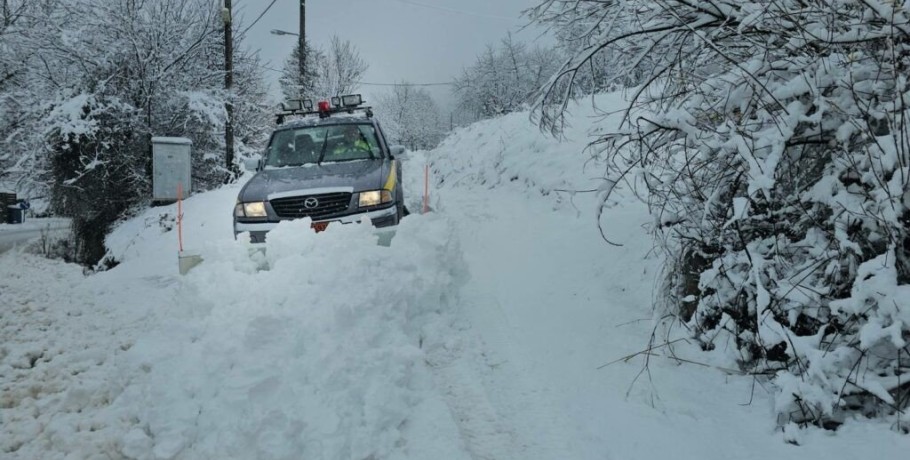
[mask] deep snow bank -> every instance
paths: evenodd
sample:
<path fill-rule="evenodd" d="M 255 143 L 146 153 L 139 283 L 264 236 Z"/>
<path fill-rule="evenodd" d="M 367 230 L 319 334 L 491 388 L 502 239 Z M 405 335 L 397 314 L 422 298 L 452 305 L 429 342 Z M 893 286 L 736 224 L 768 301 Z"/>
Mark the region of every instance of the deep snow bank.
<path fill-rule="evenodd" d="M 116 447 L 125 421 L 110 411 L 110 405 L 121 393 L 124 383 L 115 370 L 136 340 L 154 323 L 157 309 L 173 303 L 172 291 L 175 279 L 165 276 L 135 278 L 124 272 L 112 271 L 86 277 L 81 267 L 28 254 L 19 247 L 0 256 L 0 458 L 20 459 L 87 458 L 119 458 Z"/>
<path fill-rule="evenodd" d="M 123 369 L 133 381 L 115 403 L 133 426 L 123 439 L 122 453 L 134 458 L 369 458 L 421 457 L 439 449 L 451 456 L 459 456 L 458 437 L 428 447 L 408 433 L 446 424 L 448 413 L 434 397 L 422 347 L 439 338 L 423 336 L 424 325 L 446 321 L 452 297 L 460 281 L 458 244 L 444 218 L 431 216 L 403 222 L 390 248 L 377 245 L 373 229 L 366 225 L 330 226 L 327 232 L 315 235 L 306 221 L 281 224 L 269 237 L 265 256 L 233 241 L 208 245 L 204 252 L 207 261 L 188 275 L 162 325 L 135 344 Z"/>
<path fill-rule="evenodd" d="M 734 363 L 720 350 L 708 355 L 689 339 L 689 331 L 675 323 L 655 321 L 653 314 L 655 283 L 660 277 L 661 259 L 652 249 L 647 226 L 655 224 L 644 203 L 634 198 L 630 189 L 621 187 L 604 210 L 598 188 L 604 184 L 605 163 L 586 147 L 596 130 L 616 131 L 627 103 L 621 92 L 594 97 L 598 110 L 585 101 L 571 107 L 570 127 L 564 140 L 552 139 L 528 122 L 529 113 L 515 113 L 460 129 L 433 151 L 421 153 L 434 169 L 434 209 L 455 216 L 472 281 L 463 292 L 461 311 L 481 337 L 493 364 L 485 373 L 490 402 L 529 448 L 522 458 L 708 459 L 726 457 L 741 459 L 786 458 L 861 458 L 873 450 L 883 458 L 900 458 L 910 439 L 890 430 L 887 424 L 860 419 L 850 421 L 835 434 L 817 428 L 782 433 L 772 412 L 777 390 L 766 381 L 739 374 Z M 624 246 L 617 247 L 604 243 L 598 223 L 610 239 Z M 650 338 L 656 347 L 646 353 Z"/>
<path fill-rule="evenodd" d="M 607 167 L 595 150 L 585 148 L 592 139 L 594 122 L 609 128 L 615 127 L 618 110 L 626 104 L 621 92 L 597 95 L 594 99 L 571 105 L 569 123 L 560 139 L 542 132 L 534 125 L 528 112 L 517 112 L 493 119 L 481 121 L 457 130 L 443 141 L 439 147 L 426 155 L 432 163 L 438 187 L 444 188 L 463 187 L 492 189 L 508 183 L 526 189 L 533 195 L 556 195 L 557 200 L 567 197 L 567 192 L 598 188 L 603 182 Z"/>
<path fill-rule="evenodd" d="M 16 304 L 15 317 L 3 317 L 4 345 L 2 353 L 4 453 L 15 458 L 132 458 L 139 459 L 252 458 L 287 459 L 384 458 L 467 458 L 455 420 L 436 388 L 429 365 L 434 350 L 445 346 L 457 309 L 458 290 L 465 278 L 458 238 L 447 218 L 441 215 L 413 216 L 400 225 L 390 247 L 377 244 L 378 237 L 371 225 L 332 225 L 317 236 L 306 221 L 283 223 L 270 236 L 264 253 L 232 238 L 230 213 L 239 185 L 193 196 L 184 203 L 186 249 L 200 252 L 206 261 L 184 278 L 177 275 L 177 241 L 174 206 L 154 208 L 120 225 L 108 239 L 109 250 L 122 263 L 112 270 L 81 280 L 78 268 L 33 258 L 21 267 L 25 281 L 3 291 L 3 302 Z M 18 254 L 3 257 L 5 270 Z M 49 329 L 66 331 L 47 337 Z"/>

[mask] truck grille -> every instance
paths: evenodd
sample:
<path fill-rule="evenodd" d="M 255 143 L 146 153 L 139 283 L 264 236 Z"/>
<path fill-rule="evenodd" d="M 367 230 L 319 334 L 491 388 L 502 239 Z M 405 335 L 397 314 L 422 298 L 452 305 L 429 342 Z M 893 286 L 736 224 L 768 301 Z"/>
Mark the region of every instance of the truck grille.
<path fill-rule="evenodd" d="M 330 217 L 336 214 L 342 213 L 347 210 L 350 204 L 352 193 L 342 192 L 313 195 L 309 195 L 275 199 L 270 201 L 271 206 L 279 217 L 292 219 L 309 217 L 315 220 Z M 312 207 L 307 207 L 306 203 L 308 199 L 316 199 L 319 203 Z"/>

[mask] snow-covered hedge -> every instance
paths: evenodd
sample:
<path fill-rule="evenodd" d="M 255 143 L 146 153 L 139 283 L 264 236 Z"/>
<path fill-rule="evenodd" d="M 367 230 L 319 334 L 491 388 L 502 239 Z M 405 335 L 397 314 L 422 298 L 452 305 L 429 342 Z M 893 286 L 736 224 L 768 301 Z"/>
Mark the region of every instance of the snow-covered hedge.
<path fill-rule="evenodd" d="M 600 139 L 613 155 L 615 177 L 635 177 L 648 186 L 655 236 L 670 260 L 666 290 L 670 308 L 684 320 L 705 349 L 729 350 L 745 371 L 772 377 L 780 392 L 777 402 L 778 421 L 836 426 L 850 412 L 894 418 L 910 405 L 910 142 L 907 67 L 910 62 L 910 5 L 876 0 L 768 1 L 721 0 L 712 2 L 671 1 L 655 2 L 637 1 L 564 5 L 548 1 L 534 13 L 555 24 L 599 20 L 611 27 L 590 27 L 593 46 L 580 51 L 551 85 L 573 76 L 604 48 L 618 52 L 631 73 L 647 54 L 650 75 L 634 98 L 651 104 L 653 115 L 629 117 L 626 131 Z M 558 129 L 564 98 L 552 90 L 542 100 L 542 122 Z"/>

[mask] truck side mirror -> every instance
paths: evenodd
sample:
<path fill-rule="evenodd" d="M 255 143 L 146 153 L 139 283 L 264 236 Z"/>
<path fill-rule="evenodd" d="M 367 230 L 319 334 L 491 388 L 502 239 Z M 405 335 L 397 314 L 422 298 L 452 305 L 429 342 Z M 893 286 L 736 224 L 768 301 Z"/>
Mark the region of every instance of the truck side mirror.
<path fill-rule="evenodd" d="M 401 145 L 394 145 L 390 147 L 391 156 L 395 157 L 404 156 L 406 151 L 405 147 Z"/>
<path fill-rule="evenodd" d="M 251 159 L 245 159 L 243 163 L 244 167 L 247 171 L 255 172 L 259 170 L 262 162 L 261 158 L 253 158 Z"/>

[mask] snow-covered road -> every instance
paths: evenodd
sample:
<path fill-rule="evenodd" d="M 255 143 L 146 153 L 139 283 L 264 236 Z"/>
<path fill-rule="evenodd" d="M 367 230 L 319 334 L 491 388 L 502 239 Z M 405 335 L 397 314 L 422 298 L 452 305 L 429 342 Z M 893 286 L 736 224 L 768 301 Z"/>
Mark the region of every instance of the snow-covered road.
<path fill-rule="evenodd" d="M 368 226 L 333 226 L 316 236 L 304 222 L 282 224 L 270 235 L 265 254 L 233 239 L 229 220 L 238 185 L 191 197 L 185 204 L 187 248 L 200 251 L 206 261 L 185 277 L 176 275 L 176 240 L 171 207 L 154 208 L 120 226 L 107 241 L 120 266 L 86 278 L 81 269 L 14 250 L 0 256 L 0 458 L 261 459 L 537 459 L 805 459 L 904 458 L 910 440 L 875 422 L 850 421 L 834 436 L 820 429 L 790 435 L 800 446 L 787 443 L 771 416 L 771 393 L 758 381 L 710 367 L 710 356 L 681 341 L 674 351 L 689 364 L 656 352 L 644 373 L 643 358 L 620 360 L 645 348 L 653 328 L 651 300 L 659 265 L 642 227 L 650 221 L 643 206 L 626 195 L 603 214 L 604 230 L 621 248 L 605 244 L 595 223 L 596 195 L 558 193 L 553 190 L 589 188 L 598 172 L 584 173 L 578 140 L 562 144 L 537 134 L 520 113 L 461 131 L 433 153 L 415 153 L 405 164 L 406 191 L 420 190 L 424 163 L 434 164 L 433 213 L 405 218 L 388 248 L 380 245 Z M 677 331 L 658 330 L 670 337 L 685 337 Z M 421 197 L 410 195 L 412 210 Z"/>
<path fill-rule="evenodd" d="M 5 252 L 18 245 L 24 244 L 32 240 L 39 238 L 44 234 L 55 234 L 66 231 L 70 228 L 70 224 L 68 220 L 64 219 L 50 218 L 52 219 L 28 219 L 25 223 L 16 225 L 6 224 L 0 224 L 0 254 Z"/>

